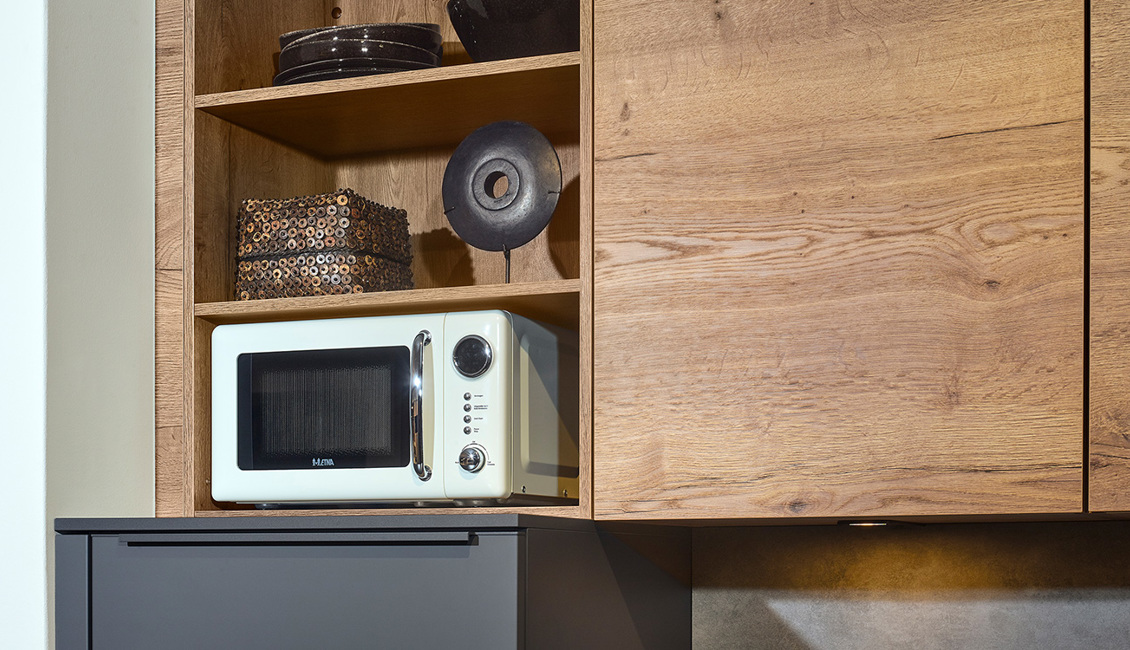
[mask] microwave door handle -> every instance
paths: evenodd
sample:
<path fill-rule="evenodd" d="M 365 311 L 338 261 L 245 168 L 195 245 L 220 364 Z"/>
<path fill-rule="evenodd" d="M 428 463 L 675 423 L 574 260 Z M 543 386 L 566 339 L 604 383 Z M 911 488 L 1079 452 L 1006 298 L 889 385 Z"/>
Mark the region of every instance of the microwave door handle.
<path fill-rule="evenodd" d="M 410 425 L 411 447 L 413 469 L 421 481 L 428 481 L 432 475 L 432 469 L 424 463 L 423 434 L 423 382 L 424 348 L 431 343 L 431 335 L 429 331 L 423 329 L 415 338 L 412 345 L 410 361 L 411 369 L 410 402 Z"/>

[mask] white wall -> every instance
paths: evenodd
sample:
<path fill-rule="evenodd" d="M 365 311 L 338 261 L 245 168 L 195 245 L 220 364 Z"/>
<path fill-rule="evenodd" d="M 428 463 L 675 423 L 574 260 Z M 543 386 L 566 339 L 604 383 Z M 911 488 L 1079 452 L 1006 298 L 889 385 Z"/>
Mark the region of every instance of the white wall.
<path fill-rule="evenodd" d="M 0 647 L 28 649 L 49 647 L 54 517 L 153 515 L 153 234 L 154 0 L 50 0 L 0 0 L 0 60 L 10 63 L 0 68 L 0 230 L 5 250 L 0 256 L 0 443 L 8 461 L 0 475 L 3 530 L 0 541 Z"/>
<path fill-rule="evenodd" d="M 104 515 L 153 515 L 154 498 L 153 384 L 154 230 L 154 0 L 50 0 L 47 112 L 47 391 L 48 511 L 51 516 Z"/>
<path fill-rule="evenodd" d="M 7 461 L 0 477 L 0 559 L 0 648 L 42 648 L 47 638 L 45 472 L 45 241 L 44 224 L 45 144 L 46 0 L 0 0 L 0 61 L 10 62 L 0 67 L 0 133 L 0 233 L 4 238 L 4 250 L 0 257 L 0 444 Z"/>

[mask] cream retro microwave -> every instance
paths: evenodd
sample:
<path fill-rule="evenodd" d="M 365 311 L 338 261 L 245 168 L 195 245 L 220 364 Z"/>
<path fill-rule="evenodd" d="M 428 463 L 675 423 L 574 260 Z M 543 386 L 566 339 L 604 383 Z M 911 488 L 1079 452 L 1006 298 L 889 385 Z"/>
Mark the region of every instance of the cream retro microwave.
<path fill-rule="evenodd" d="M 501 310 L 222 325 L 212 333 L 211 491 L 216 501 L 256 504 L 265 507 L 379 504 L 402 505 L 472 505 L 575 502 L 578 492 L 578 361 L 577 334 Z"/>

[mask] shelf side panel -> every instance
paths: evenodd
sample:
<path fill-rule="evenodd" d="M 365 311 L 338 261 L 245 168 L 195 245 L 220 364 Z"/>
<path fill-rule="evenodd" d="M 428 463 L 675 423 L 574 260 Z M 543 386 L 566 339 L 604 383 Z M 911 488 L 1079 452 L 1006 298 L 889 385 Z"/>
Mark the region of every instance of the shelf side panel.
<path fill-rule="evenodd" d="M 593 518 L 593 334 L 593 107 L 593 11 L 592 0 L 581 0 L 581 25 L 579 95 L 578 202 L 578 253 L 580 286 L 579 290 L 580 396 L 580 509 L 583 517 Z"/>
<path fill-rule="evenodd" d="M 1130 511 L 1130 155 L 1130 22 L 1130 8 L 1124 3 L 1093 2 L 1092 7 L 1091 163 L 1090 356 L 1090 509 L 1094 511 Z"/>
<path fill-rule="evenodd" d="M 159 516 L 185 516 L 185 456 L 182 439 L 185 418 L 184 397 L 184 321 L 185 137 L 184 121 L 187 110 L 186 85 L 185 7 L 181 1 L 161 0 L 156 4 L 155 149 L 155 327 L 154 338 L 155 380 L 155 513 Z"/>

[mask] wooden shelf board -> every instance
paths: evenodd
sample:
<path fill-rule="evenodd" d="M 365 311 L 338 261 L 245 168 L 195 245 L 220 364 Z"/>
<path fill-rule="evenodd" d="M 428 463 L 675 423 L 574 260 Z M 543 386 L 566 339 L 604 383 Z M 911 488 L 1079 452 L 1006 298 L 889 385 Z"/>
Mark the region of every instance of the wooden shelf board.
<path fill-rule="evenodd" d="M 201 95 L 195 98 L 196 108 L 257 133 L 322 158 L 336 158 L 380 151 L 456 144 L 473 130 L 493 121 L 508 119 L 526 121 L 549 136 L 579 134 L 580 53 L 573 52 L 518 59 L 477 63 L 338 80 Z"/>
<path fill-rule="evenodd" d="M 575 279 L 544 282 L 440 288 L 333 296 L 322 296 L 202 303 L 195 304 L 195 316 L 211 323 L 219 324 L 394 314 L 421 313 L 483 309 L 502 309 L 540 320 L 575 329 L 578 325 L 580 281 Z"/>
<path fill-rule="evenodd" d="M 552 517 L 579 518 L 587 518 L 582 512 L 580 506 L 502 506 L 500 507 L 443 507 L 356 509 L 285 509 L 269 510 L 247 509 L 219 510 L 196 510 L 195 517 L 288 516 L 350 516 L 373 515 L 425 515 L 448 514 L 522 514 Z"/>

